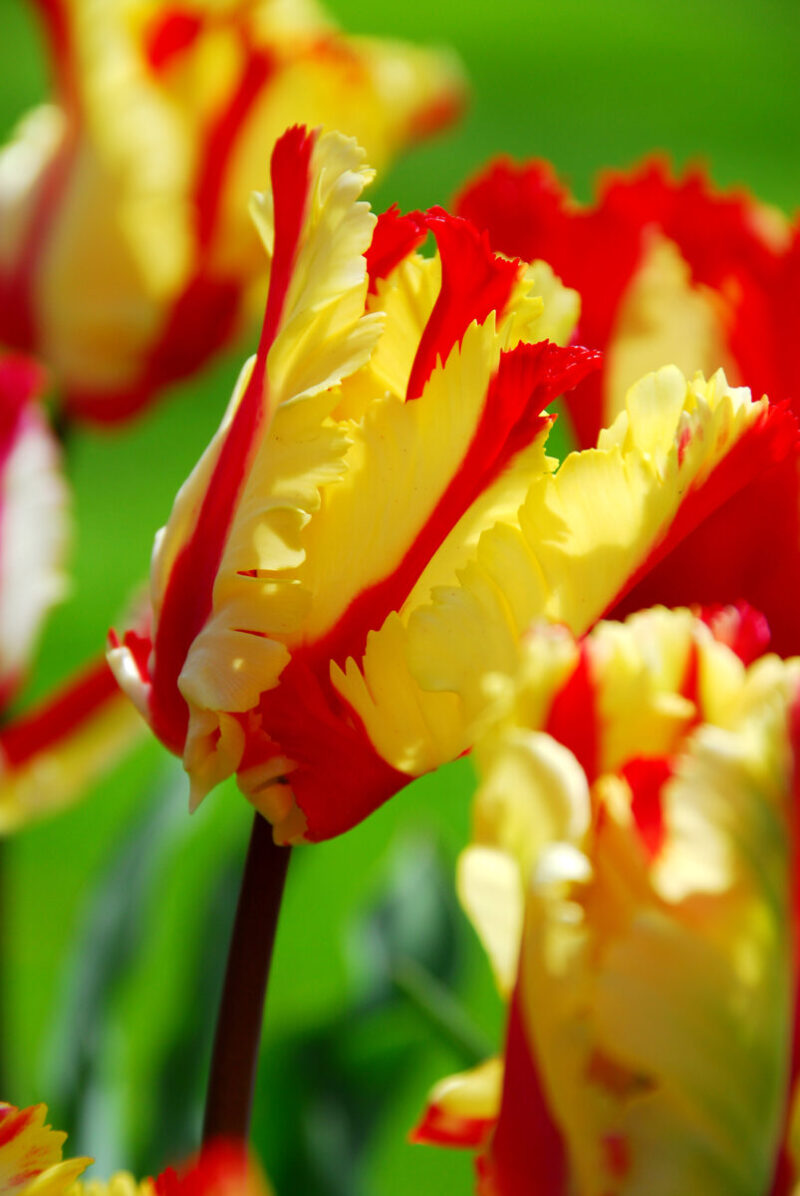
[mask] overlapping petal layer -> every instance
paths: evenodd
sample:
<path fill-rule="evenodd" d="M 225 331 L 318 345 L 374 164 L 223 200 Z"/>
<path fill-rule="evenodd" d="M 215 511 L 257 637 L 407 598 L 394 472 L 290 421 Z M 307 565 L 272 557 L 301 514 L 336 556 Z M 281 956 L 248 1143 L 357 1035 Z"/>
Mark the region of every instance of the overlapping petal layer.
<path fill-rule="evenodd" d="M 261 180 L 274 140 L 294 120 L 342 128 L 366 144 L 373 160 L 384 162 L 410 141 L 451 120 L 463 103 L 464 87 L 458 64 L 447 53 L 371 39 L 342 37 L 311 0 L 218 3 L 208 0 L 156 4 L 146 0 L 37 0 L 48 36 L 56 89 L 54 102 L 29 113 L 0 155 L 0 338 L 26 351 L 35 351 L 52 369 L 72 412 L 98 421 L 120 420 L 146 402 L 161 386 L 198 368 L 240 325 L 264 266 L 245 209 L 250 192 Z"/>
<path fill-rule="evenodd" d="M 704 621 L 684 611 L 656 610 L 633 616 L 624 624 L 602 623 L 581 643 L 562 629 L 534 629 L 515 678 L 499 684 L 494 715 L 477 750 L 482 781 L 475 803 L 475 840 L 459 865 L 462 898 L 488 948 L 504 992 L 513 986 L 502 1097 L 479 1166 L 479 1190 L 487 1196 L 658 1193 L 771 1193 L 791 1191 L 798 1157 L 786 1134 L 795 1079 L 791 1067 L 797 988 L 797 847 L 795 802 L 800 661 L 764 656 L 748 667 L 736 652 L 763 641 L 763 623 L 747 608 L 707 611 Z M 458 1141 L 459 1106 L 451 1104 L 452 1141 Z M 515 983 L 508 963 L 521 951 Z"/>
<path fill-rule="evenodd" d="M 752 400 L 747 389 L 729 387 L 722 372 L 687 382 L 676 368 L 668 366 L 631 387 L 621 416 L 600 437 L 598 448 L 570 454 L 556 472 L 536 479 L 515 519 L 500 520 L 480 538 L 473 558 L 459 571 L 457 583 L 435 590 L 432 603 L 418 610 L 408 622 L 408 653 L 414 677 L 427 690 L 458 693 L 470 714 L 478 713 L 485 701 L 484 678 L 493 671 L 513 672 L 521 638 L 533 619 L 548 618 L 582 634 L 600 617 L 625 613 L 653 604 L 731 604 L 743 599 L 767 615 L 776 649 L 785 654 L 800 651 L 796 595 L 800 590 L 800 535 L 798 531 L 798 421 L 787 409 Z"/>
<path fill-rule="evenodd" d="M 92 1160 L 87 1158 L 62 1160 L 62 1148 L 67 1134 L 54 1131 L 45 1124 L 46 1108 L 42 1103 L 22 1110 L 0 1101 L 0 1190 L 12 1196 L 64 1196 Z"/>
<path fill-rule="evenodd" d="M 671 362 L 690 375 L 699 369 L 707 375 L 722 366 L 734 383 L 747 385 L 757 398 L 766 393 L 776 403 L 788 399 L 800 410 L 800 378 L 796 353 L 798 296 L 800 292 L 800 233 L 779 215 L 743 193 L 716 194 L 699 170 L 674 181 L 663 163 L 651 160 L 629 174 L 607 173 L 602 180 L 595 203 L 584 209 L 573 201 L 546 163 L 535 161 L 520 166 L 498 160 L 461 192 L 455 209 L 489 232 L 493 246 L 503 252 L 544 259 L 582 296 L 579 342 L 604 351 L 604 371 L 586 380 L 567 400 L 579 444 L 592 448 L 601 428 L 610 424 L 622 408 L 627 387 L 644 374 Z"/>
<path fill-rule="evenodd" d="M 513 519 L 532 480 L 554 466 L 544 455 L 547 404 L 596 365 L 593 354 L 543 341 L 542 336 L 568 338 L 576 312 L 575 296 L 561 288 L 548 268 L 495 256 L 472 226 L 437 209 L 404 217 L 392 210 L 377 222 L 358 197 L 368 174 L 353 141 L 294 129 L 279 141 L 272 159 L 272 195 L 257 197 L 253 214 L 273 263 L 259 353 L 245 367 L 221 428 L 180 493 L 153 557 L 153 633 L 111 647 L 112 666 L 161 739 L 184 757 L 196 802 L 220 778 L 236 770 L 240 785 L 287 840 L 327 837 L 352 825 L 411 777 L 465 750 L 458 697 L 422 694 L 404 663 L 407 620 L 472 554 L 482 533 L 500 518 Z M 424 259 L 414 248 L 430 230 L 437 241 L 437 256 Z M 377 717 L 363 718 L 365 692 L 387 700 Z M 395 657 L 404 664 L 395 682 Z"/>

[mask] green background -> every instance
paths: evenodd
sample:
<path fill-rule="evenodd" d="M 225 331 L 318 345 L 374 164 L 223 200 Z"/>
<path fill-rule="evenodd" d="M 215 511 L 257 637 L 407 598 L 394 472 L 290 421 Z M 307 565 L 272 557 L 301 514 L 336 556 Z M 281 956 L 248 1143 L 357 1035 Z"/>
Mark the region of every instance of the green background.
<path fill-rule="evenodd" d="M 189 820 L 181 769 L 150 741 L 69 813 L 16 835 L 2 849 L 2 1097 L 18 1105 L 46 1100 L 55 1126 L 70 1130 L 72 1149 L 94 1154 L 100 1176 L 121 1165 L 152 1172 L 196 1143 L 210 1032 L 237 878 L 250 821 L 249 808 L 230 786 L 223 787 Z M 468 1192 L 471 1186 L 469 1158 L 405 1142 L 430 1083 L 500 1041 L 501 1012 L 484 959 L 452 896 L 452 868 L 469 827 L 470 766 L 462 762 L 412 786 L 361 827 L 336 842 L 295 852 L 279 935 L 255 1117 L 255 1140 L 280 1192 L 313 1196 L 396 1196 L 408 1192 Z M 462 0 L 412 0 L 382 7 L 338 0 L 329 7 L 347 29 L 455 46 L 474 85 L 471 110 L 459 129 L 412 152 L 373 188 L 375 207 L 445 204 L 458 186 L 495 152 L 549 157 L 583 199 L 602 167 L 628 165 L 654 149 L 667 150 L 678 164 L 700 158 L 720 185 L 743 184 L 791 214 L 800 196 L 799 114 L 800 8 L 793 0 L 634 0 L 466 3 Z M 217 424 L 246 346 L 242 346 L 121 433 L 78 432 L 67 446 L 76 520 L 71 597 L 48 624 L 28 697 L 38 695 L 97 650 L 146 569 L 154 531 L 168 516 L 173 495 Z M 22 0 L 0 0 L 0 134 L 47 91 L 37 31 Z"/>

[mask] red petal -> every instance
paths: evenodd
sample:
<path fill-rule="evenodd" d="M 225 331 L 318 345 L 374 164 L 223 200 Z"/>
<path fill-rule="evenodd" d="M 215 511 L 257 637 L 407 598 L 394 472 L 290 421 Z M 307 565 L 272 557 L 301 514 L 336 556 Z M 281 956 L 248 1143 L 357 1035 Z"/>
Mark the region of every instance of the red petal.
<path fill-rule="evenodd" d="M 420 212 L 411 212 L 402 216 L 396 204 L 379 215 L 370 246 L 365 255 L 369 280 L 369 291 L 375 294 L 377 281 L 388 276 L 394 269 L 420 245 L 427 235 L 427 227 L 425 218 Z"/>
<path fill-rule="evenodd" d="M 702 486 L 688 493 L 663 542 L 657 545 L 630 581 L 621 597 L 610 606 L 610 617 L 621 618 L 630 612 L 661 603 L 667 606 L 733 604 L 743 600 L 767 617 L 774 649 L 783 656 L 800 652 L 800 609 L 796 600 L 800 589 L 800 507 L 798 477 L 798 423 L 786 407 L 769 407 L 723 458 Z"/>
<path fill-rule="evenodd" d="M 585 641 L 581 641 L 579 658 L 571 675 L 556 695 L 552 703 L 544 730 L 573 753 L 583 769 L 590 784 L 597 778 L 600 757 L 597 692 L 591 669 L 591 658 Z"/>
<path fill-rule="evenodd" d="M 326 681 L 322 682 L 296 654 L 283 672 L 278 686 L 262 695 L 259 710 L 264 730 L 273 742 L 259 755 L 258 740 L 251 736 L 241 766 L 243 770 L 280 752 L 298 762 L 289 779 L 295 800 L 306 816 L 308 841 L 318 841 L 333 837 L 351 828 L 408 784 L 412 778 L 389 765 L 377 752 L 359 722 Z"/>
<path fill-rule="evenodd" d="M 477 1161 L 479 1178 L 478 1189 L 480 1196 L 567 1196 L 568 1165 L 565 1144 L 548 1107 L 532 1051 L 524 1030 L 520 1008 L 520 996 L 517 989 L 511 1003 L 505 1055 L 505 1072 L 502 1102 L 498 1125 L 486 1151 Z"/>
<path fill-rule="evenodd" d="M 203 27 L 203 18 L 197 14 L 180 8 L 172 8 L 161 12 L 145 32 L 143 49 L 145 57 L 154 71 L 158 72 L 170 65 L 173 60 L 191 46 L 199 35 Z"/>
<path fill-rule="evenodd" d="M 715 639 L 729 647 L 747 666 L 764 654 L 769 646 L 771 635 L 768 623 L 764 615 L 745 602 L 740 601 L 730 605 L 717 604 L 700 608 L 698 614 L 711 630 Z"/>
<path fill-rule="evenodd" d="M 637 757 L 628 761 L 621 770 L 621 774 L 631 789 L 631 812 L 642 842 L 650 858 L 654 860 L 663 845 L 665 831 L 661 793 L 663 786 L 673 773 L 670 761 L 663 757 Z"/>
<path fill-rule="evenodd" d="M 441 260 L 442 275 L 440 292 L 419 344 L 408 382 L 407 399 L 418 398 L 438 361 L 445 362 L 454 346 L 460 342 L 468 326 L 474 321 L 483 324 L 492 310 L 500 315 L 504 310 L 519 274 L 520 263 L 496 256 L 491 250 L 487 236 L 481 235 L 469 222 L 450 215 L 441 208 L 431 208 L 426 215 L 426 223 L 436 238 Z"/>

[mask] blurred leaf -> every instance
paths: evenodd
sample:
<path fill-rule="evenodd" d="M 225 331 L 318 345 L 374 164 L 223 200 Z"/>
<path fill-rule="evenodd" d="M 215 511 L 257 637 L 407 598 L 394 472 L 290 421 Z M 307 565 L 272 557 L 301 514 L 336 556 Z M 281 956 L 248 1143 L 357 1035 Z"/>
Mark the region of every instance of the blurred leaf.
<path fill-rule="evenodd" d="M 458 940 L 455 926 L 461 915 L 454 893 L 452 874 L 440 847 L 431 837 L 400 835 L 393 844 L 379 888 L 368 908 L 355 920 L 348 933 L 348 942 L 355 971 L 368 997 L 374 1000 L 384 999 L 395 987 L 397 970 L 410 961 L 436 978 L 451 980 L 457 966 Z"/>
<path fill-rule="evenodd" d="M 157 1117 L 153 1119 L 149 1136 L 137 1153 L 138 1162 L 134 1173 L 143 1174 L 161 1167 L 163 1163 L 184 1157 L 196 1150 L 203 1111 L 209 1060 L 232 924 L 241 880 L 242 864 L 237 851 L 236 859 L 226 861 L 219 876 L 209 878 L 208 891 L 200 902 L 199 917 L 200 934 L 187 952 L 183 1014 L 175 1028 L 159 1066 L 153 1089 L 159 1096 Z"/>
<path fill-rule="evenodd" d="M 97 1106 L 96 1085 L 108 1033 L 106 1015 L 115 986 L 140 949 L 142 930 L 140 914 L 146 891 L 151 886 L 159 864 L 159 853 L 176 832 L 181 818 L 185 818 L 184 801 L 174 781 L 167 788 L 159 787 L 119 848 L 114 852 L 92 896 L 69 960 L 63 998 L 54 1023 L 46 1088 L 61 1122 L 72 1127 L 75 1150 L 85 1149 L 97 1155 L 99 1143 L 115 1142 L 106 1114 L 101 1128 L 94 1125 L 90 1110 Z M 100 1093 L 99 1106 L 108 1106 L 108 1094 Z"/>

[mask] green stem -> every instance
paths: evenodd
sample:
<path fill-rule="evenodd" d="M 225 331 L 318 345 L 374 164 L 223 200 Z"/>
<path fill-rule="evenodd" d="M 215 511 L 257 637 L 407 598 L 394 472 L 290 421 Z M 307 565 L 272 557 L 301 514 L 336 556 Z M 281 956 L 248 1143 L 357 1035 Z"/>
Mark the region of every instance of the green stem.
<path fill-rule="evenodd" d="M 274 845 L 271 826 L 260 814 L 256 813 L 233 928 L 216 1031 L 208 1086 L 203 1136 L 204 1143 L 219 1137 L 248 1140 L 253 1096 L 257 1069 L 264 1003 L 278 918 L 291 849 Z"/>

